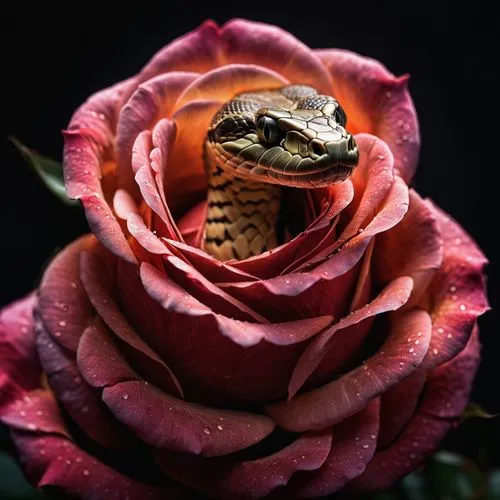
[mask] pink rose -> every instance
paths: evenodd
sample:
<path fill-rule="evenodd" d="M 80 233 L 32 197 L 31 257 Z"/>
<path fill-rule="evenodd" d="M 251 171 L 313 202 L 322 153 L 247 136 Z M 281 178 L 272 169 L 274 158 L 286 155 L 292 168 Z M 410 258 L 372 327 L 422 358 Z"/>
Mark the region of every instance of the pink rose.
<path fill-rule="evenodd" d="M 41 488 L 52 486 L 79 498 L 192 498 L 193 490 L 217 498 L 317 498 L 345 488 L 355 492 L 382 489 L 420 465 L 461 416 L 480 357 L 476 319 L 487 309 L 483 271 L 486 259 L 465 231 L 443 211 L 408 187 L 417 165 L 419 146 L 417 117 L 407 89 L 408 76 L 396 77 L 376 61 L 342 50 L 312 50 L 278 27 L 235 19 L 221 27 L 210 21 L 162 49 L 135 77 L 93 95 L 76 111 L 65 134 L 65 181 L 69 196 L 82 201 L 93 234 L 82 237 L 63 250 L 50 264 L 37 291 L 3 310 L 0 325 L 0 420 L 10 427 L 29 479 Z M 281 87 L 289 83 L 305 83 L 338 100 L 345 109 L 360 152 L 360 164 L 346 182 L 301 192 L 294 205 L 306 218 L 309 226 L 290 242 L 255 257 L 239 261 L 220 262 L 200 249 L 205 214 L 207 181 L 201 154 L 209 123 L 220 106 L 239 92 Z"/>

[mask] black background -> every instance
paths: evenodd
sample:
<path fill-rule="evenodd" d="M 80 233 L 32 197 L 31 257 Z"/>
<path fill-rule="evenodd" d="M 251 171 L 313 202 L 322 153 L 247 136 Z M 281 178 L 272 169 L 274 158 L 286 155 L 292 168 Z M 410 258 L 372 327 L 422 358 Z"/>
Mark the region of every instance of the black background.
<path fill-rule="evenodd" d="M 278 24 L 314 48 L 342 47 L 379 59 L 395 74 L 411 73 L 410 88 L 421 124 L 422 146 L 420 166 L 413 185 L 424 197 L 430 197 L 459 221 L 476 240 L 491 262 L 488 270 L 490 303 L 494 309 L 480 320 L 483 358 L 472 397 L 492 412 L 500 412 L 500 333 L 498 329 L 500 288 L 499 202 L 500 195 L 499 108 L 498 35 L 499 27 L 488 3 L 474 1 L 462 6 L 455 2 L 391 2 L 333 1 L 326 3 L 310 0 L 295 3 L 234 1 L 230 5 L 205 0 L 203 6 L 190 2 L 158 6 L 141 2 L 122 3 L 109 11 L 85 3 L 68 4 L 66 9 L 52 12 L 45 8 L 11 4 L 2 11 L 2 48 L 3 86 L 0 110 L 2 122 L 0 192 L 1 213 L 0 306 L 21 296 L 35 285 L 42 268 L 58 249 L 86 230 L 86 223 L 81 209 L 64 206 L 45 189 L 5 137 L 10 134 L 42 153 L 57 159 L 61 159 L 62 141 L 60 132 L 67 124 L 73 111 L 90 94 L 137 72 L 158 49 L 176 37 L 194 28 L 208 17 L 222 23 L 234 16 Z M 483 426 L 493 439 L 499 436 L 498 425 L 492 422 Z"/>

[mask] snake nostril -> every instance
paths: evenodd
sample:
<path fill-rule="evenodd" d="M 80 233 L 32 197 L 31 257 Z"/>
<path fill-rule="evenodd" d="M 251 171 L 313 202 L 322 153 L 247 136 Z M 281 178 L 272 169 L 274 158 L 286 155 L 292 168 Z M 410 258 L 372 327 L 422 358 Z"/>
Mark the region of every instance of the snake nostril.
<path fill-rule="evenodd" d="M 326 153 L 326 150 L 323 144 L 317 141 L 312 141 L 311 144 L 311 152 L 315 155 L 320 156 Z"/>
<path fill-rule="evenodd" d="M 347 147 L 348 145 L 348 150 L 351 151 L 355 150 L 357 147 L 357 145 L 352 135 L 349 136 Z"/>

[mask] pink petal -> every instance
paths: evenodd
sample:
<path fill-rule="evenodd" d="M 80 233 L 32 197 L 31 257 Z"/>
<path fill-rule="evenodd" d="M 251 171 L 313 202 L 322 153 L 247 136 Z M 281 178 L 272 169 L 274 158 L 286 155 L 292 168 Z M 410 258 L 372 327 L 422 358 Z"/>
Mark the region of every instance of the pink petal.
<path fill-rule="evenodd" d="M 297 440 L 285 448 L 271 455 L 256 460 L 238 461 L 231 459 L 209 460 L 191 455 L 179 454 L 166 451 L 159 451 L 156 455 L 159 465 L 170 475 L 189 488 L 204 492 L 215 498 L 227 499 L 244 498 L 263 498 L 277 490 L 278 496 L 281 491 L 276 489 L 281 486 L 285 486 L 298 471 L 317 471 L 324 463 L 331 448 L 331 430 L 320 433 L 312 433 L 300 436 Z"/>
<path fill-rule="evenodd" d="M 71 440 L 55 435 L 36 435 L 19 432 L 13 432 L 15 444 L 24 460 L 25 469 L 30 480 L 40 488 L 53 490 L 73 498 L 82 498 L 96 500 L 107 500 L 112 497 L 126 499 L 146 498 L 154 500 L 173 499 L 189 499 L 186 494 L 173 488 L 163 488 L 148 485 L 130 478 L 120 473 L 79 448 Z"/>
<path fill-rule="evenodd" d="M 207 215 L 207 201 L 205 200 L 199 203 L 184 215 L 177 223 L 178 227 L 181 232 L 184 241 L 189 245 L 193 247 L 200 247 L 201 245 L 203 234 L 203 229 Z"/>
<path fill-rule="evenodd" d="M 412 279 L 406 277 L 402 277 L 391 282 L 374 300 L 358 310 L 353 312 L 316 336 L 312 342 L 306 348 L 295 368 L 289 384 L 289 398 L 294 397 L 307 379 L 314 371 L 328 352 L 332 347 L 332 343 L 330 342 L 337 332 L 357 324 L 371 317 L 399 309 L 409 298 L 413 285 Z M 341 341 L 335 344 L 340 347 Z"/>
<path fill-rule="evenodd" d="M 290 491 L 298 498 L 315 498 L 332 494 L 342 488 L 347 483 L 362 473 L 373 456 L 375 451 L 379 421 L 379 400 L 375 399 L 361 411 L 335 426 L 333 434 L 334 438 L 331 451 L 322 467 L 317 471 L 302 478 L 297 477 L 297 481 L 292 482 L 289 486 Z"/>
<path fill-rule="evenodd" d="M 91 439 L 106 447 L 121 448 L 124 440 L 106 408 L 98 397 L 82 379 L 76 364 L 76 360 L 55 343 L 50 336 L 44 329 L 38 329 L 37 346 L 42 365 L 50 386 L 58 402 L 62 404 L 70 416 Z"/>
<path fill-rule="evenodd" d="M 117 127 L 116 138 L 117 170 L 120 185 L 125 187 L 133 185 L 131 162 L 133 143 L 140 132 L 151 129 L 160 118 L 169 117 L 179 96 L 183 91 L 196 77 L 198 73 L 188 72 L 171 72 L 154 78 L 139 85 L 127 102 L 120 111 Z"/>
<path fill-rule="evenodd" d="M 419 366 L 427 351 L 431 334 L 430 318 L 426 312 L 419 310 L 413 310 L 394 319 L 389 336 L 378 352 L 359 367 L 324 386 L 298 396 L 288 402 L 282 402 L 266 406 L 266 410 L 278 424 L 288 430 L 297 432 L 314 429 L 319 429 L 332 425 L 361 410 L 368 402 L 408 376 Z"/>
<path fill-rule="evenodd" d="M 450 217 L 436 206 L 432 205 L 443 240 L 443 247 L 444 251 L 443 262 L 426 293 L 421 300 L 430 309 L 434 331 L 428 353 L 423 363 L 426 368 L 433 368 L 445 362 L 455 356 L 466 344 L 476 323 L 477 318 L 489 309 L 486 293 L 484 270 L 487 260 L 481 251 L 467 233 Z"/>
<path fill-rule="evenodd" d="M 114 334 L 123 342 L 122 347 L 131 360 L 141 367 L 141 373 L 151 379 L 161 381 L 161 387 L 172 394 L 182 396 L 182 390 L 174 374 L 170 369 L 133 329 L 123 315 L 115 302 L 114 291 L 114 283 L 115 277 L 114 262 L 96 246 L 83 253 L 80 257 L 81 266 L 80 273 L 81 280 L 90 300 L 98 313 Z"/>
<path fill-rule="evenodd" d="M 39 289 L 38 312 L 45 328 L 55 341 L 66 349 L 75 352 L 81 335 L 87 326 L 93 321 L 93 309 L 85 291 L 81 285 L 79 275 L 79 258 L 82 251 L 92 246 L 95 239 L 91 236 L 84 236 L 69 245 L 58 254 L 50 264 L 43 276 Z"/>
<path fill-rule="evenodd" d="M 215 22 L 208 20 L 201 24 L 197 29 L 182 36 L 173 41 L 159 51 L 143 69 L 138 78 L 140 83 L 162 74 L 175 71 L 192 71 L 202 73 L 210 70 L 219 65 L 219 34 L 220 30 Z"/>
<path fill-rule="evenodd" d="M 107 248 L 121 257 L 131 262 L 135 260 L 124 235 L 111 210 L 106 199 L 112 200 L 113 192 L 103 192 L 103 187 L 100 181 L 107 164 L 113 161 L 113 150 L 114 136 L 119 110 L 122 104 L 125 93 L 136 84 L 132 80 L 128 80 L 96 94 L 87 100 L 74 114 L 67 130 L 64 134 L 65 141 L 64 152 L 64 169 L 66 189 L 69 197 L 81 200 L 91 229 L 103 244 Z"/>
<path fill-rule="evenodd" d="M 68 437 L 69 435 L 62 420 L 56 400 L 51 392 L 43 389 L 37 389 L 26 393 L 24 398 L 16 401 L 6 408 L 2 415 L 2 422 L 13 429 L 34 433 L 43 433 L 58 434 L 62 436 Z"/>
<path fill-rule="evenodd" d="M 379 282 L 385 284 L 400 276 L 409 276 L 415 281 L 411 299 L 405 307 L 408 308 L 417 303 L 421 295 L 427 288 L 431 280 L 442 263 L 443 255 L 443 244 L 440 231 L 432 208 L 429 203 L 421 199 L 415 191 L 411 190 L 409 210 L 401 222 L 392 229 L 380 235 L 377 239 L 374 260 L 374 268 Z"/>
<path fill-rule="evenodd" d="M 427 389 L 416 413 L 406 426 L 398 438 L 389 448 L 377 452 L 364 473 L 351 483 L 352 490 L 360 491 L 367 491 L 383 489 L 388 487 L 401 477 L 415 469 L 438 448 L 440 441 L 455 423 L 467 404 L 472 382 L 479 360 L 479 345 L 476 328 L 464 350 L 456 357 L 430 374 L 427 381 Z"/>
<path fill-rule="evenodd" d="M 272 432 L 274 425 L 269 418 L 248 413 L 209 408 L 176 399 L 141 381 L 125 381 L 103 389 L 103 399 L 117 418 L 124 423 L 145 442 L 156 448 L 166 448 L 170 450 L 198 454 L 209 457 L 229 454 L 259 442 Z"/>
<path fill-rule="evenodd" d="M 179 98 L 176 104 L 176 110 L 193 101 L 200 100 L 213 100 L 219 102 L 221 106 L 236 95 L 242 92 L 250 92 L 256 90 L 279 88 L 289 83 L 286 79 L 282 77 L 277 73 L 265 67 L 248 64 L 232 64 L 214 69 L 200 76 L 196 79 L 187 87 Z"/>
<path fill-rule="evenodd" d="M 231 63 L 257 64 L 275 71 L 294 83 L 299 83 L 313 86 L 322 93 L 330 94 L 332 86 L 331 78 L 318 56 L 310 49 L 289 33 L 276 26 L 257 22 L 248 21 L 241 19 L 234 19 L 225 24 L 221 30 L 221 43 L 226 62 Z"/>
<path fill-rule="evenodd" d="M 115 212 L 117 216 L 123 220 L 126 220 L 130 214 L 139 212 L 139 209 L 135 201 L 129 193 L 122 189 L 118 189 L 115 193 L 113 200 L 113 207 Z"/>
<path fill-rule="evenodd" d="M 3 406 L 21 397 L 27 390 L 31 390 L 39 386 L 41 369 L 36 350 L 33 323 L 33 309 L 36 304 L 36 296 L 34 292 L 16 301 L 0 310 L 0 415 Z"/>
<path fill-rule="evenodd" d="M 314 51 L 330 72 L 333 82 L 333 93 L 344 108 L 348 117 L 351 132 L 369 132 L 379 137 L 389 145 L 395 157 L 395 168 L 399 175 L 408 183 L 414 174 L 418 161 L 420 141 L 418 122 L 414 106 L 407 88 L 408 76 L 394 77 L 383 65 L 376 61 L 345 50 L 327 49 Z"/>

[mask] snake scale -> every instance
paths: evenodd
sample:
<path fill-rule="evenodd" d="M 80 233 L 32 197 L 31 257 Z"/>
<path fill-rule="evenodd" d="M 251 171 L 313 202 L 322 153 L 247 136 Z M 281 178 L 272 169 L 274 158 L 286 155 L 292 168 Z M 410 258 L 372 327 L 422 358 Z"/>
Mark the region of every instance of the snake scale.
<path fill-rule="evenodd" d="M 319 94 L 315 88 L 303 85 L 288 85 L 278 89 L 239 94 L 222 106 L 212 119 L 204 146 L 204 161 L 208 177 L 207 210 L 203 246 L 207 252 L 222 261 L 252 257 L 274 248 L 281 243 L 277 228 L 281 216 L 284 187 L 303 188 L 316 188 L 343 181 L 351 174 L 360 159 L 355 139 L 346 129 L 347 116 L 334 97 Z"/>

